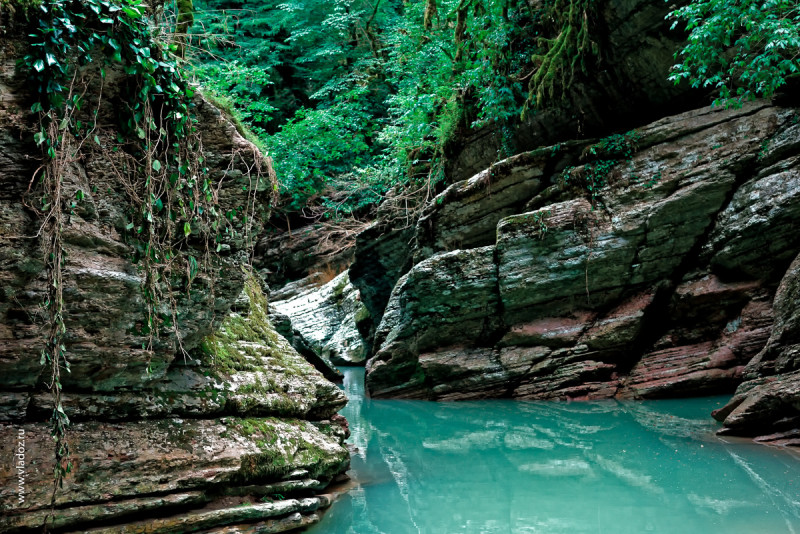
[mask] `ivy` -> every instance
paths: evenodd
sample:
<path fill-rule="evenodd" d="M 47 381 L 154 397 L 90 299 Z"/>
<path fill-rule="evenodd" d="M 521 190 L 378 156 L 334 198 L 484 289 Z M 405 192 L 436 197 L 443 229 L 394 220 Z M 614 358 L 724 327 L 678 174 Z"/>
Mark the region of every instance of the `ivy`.
<path fill-rule="evenodd" d="M 212 49 L 202 57 L 196 74 L 203 85 L 231 101 L 233 109 L 272 152 L 288 213 L 302 210 L 308 216 L 333 216 L 361 210 L 382 200 L 392 187 L 412 201 L 415 192 L 424 197 L 442 184 L 448 156 L 459 137 L 473 128 L 496 127 L 503 143 L 498 158 L 515 153 L 513 132 L 527 97 L 526 83 L 531 71 L 531 55 L 535 50 L 535 14 L 524 0 L 493 2 L 482 0 L 430 0 L 423 2 L 384 0 L 368 3 L 345 0 L 210 2 L 196 0 L 198 44 Z"/>
<path fill-rule="evenodd" d="M 613 134 L 588 147 L 585 152 L 585 157 L 591 160 L 580 167 L 570 166 L 563 170 L 561 174 L 561 180 L 564 185 L 572 183 L 577 185 L 589 193 L 590 201 L 593 206 L 597 205 L 600 190 L 608 184 L 608 178 L 613 169 L 621 162 L 631 160 L 638 147 L 640 134 L 633 130 L 622 134 Z"/>
<path fill-rule="evenodd" d="M 63 184 L 65 175 L 84 150 L 103 151 L 129 197 L 127 238 L 133 249 L 131 260 L 138 265 L 143 279 L 141 290 L 145 305 L 145 320 L 139 333 L 148 337 L 141 347 L 150 351 L 163 329 L 171 330 L 180 346 L 176 300 L 171 289 L 176 282 L 184 279 L 186 290 L 202 271 L 213 284 L 215 270 L 212 255 L 221 250 L 223 238 L 247 241 L 254 205 L 235 209 L 229 220 L 218 205 L 217 186 L 209 179 L 193 112 L 194 93 L 174 58 L 164 48 L 180 52 L 178 47 L 157 42 L 151 30 L 152 21 L 141 0 L 54 0 L 40 4 L 30 18 L 29 51 L 18 64 L 38 97 L 30 109 L 39 118 L 33 140 L 42 149 L 45 161 L 39 179 L 40 196 L 34 207 L 41 213 L 49 280 L 47 299 L 42 304 L 49 316 L 49 332 L 40 361 L 51 369 L 49 387 L 54 396 L 52 430 L 56 448 L 53 497 L 71 468 L 66 432 L 69 422 L 61 403 L 61 372 L 70 372 L 65 343 L 66 331 L 62 273 L 66 258 L 61 236 L 75 203 L 82 201 L 84 191 L 78 191 L 74 200 L 65 198 Z M 115 134 L 104 130 L 96 121 L 101 106 L 108 73 L 113 69 L 119 94 L 114 96 L 118 123 Z M 258 177 L 252 195 L 258 189 Z"/>

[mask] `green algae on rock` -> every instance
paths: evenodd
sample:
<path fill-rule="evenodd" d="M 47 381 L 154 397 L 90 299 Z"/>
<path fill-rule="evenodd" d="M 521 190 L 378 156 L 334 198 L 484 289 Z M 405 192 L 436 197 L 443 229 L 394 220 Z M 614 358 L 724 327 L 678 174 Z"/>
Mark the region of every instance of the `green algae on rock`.
<path fill-rule="evenodd" d="M 134 263 L 132 245 L 125 239 L 127 196 L 115 170 L 120 166 L 119 154 L 87 144 L 88 156 L 73 163 L 63 177 L 67 193 L 84 192 L 63 230 L 67 258 L 64 266 L 66 347 L 73 372 L 62 375 L 62 407 L 72 422 L 68 432 L 73 469 L 57 493 L 52 526 L 64 532 L 89 530 L 100 525 L 113 533 L 150 515 L 173 523 L 172 531 L 234 527 L 240 522 L 257 520 L 237 505 L 272 494 L 258 492 L 275 484 L 287 502 L 310 501 L 300 509 L 278 503 L 260 513 L 275 533 L 318 520 L 314 509 L 329 502 L 327 497 L 315 495 L 348 467 L 349 455 L 343 444 L 346 432 L 335 413 L 346 401 L 344 394 L 298 355 L 267 321 L 266 300 L 255 279 L 241 268 L 248 261 L 245 241 L 222 242 L 213 264 L 217 277 L 215 282 L 200 276 L 174 294 L 182 348 L 173 334 L 161 336 L 150 351 L 143 349 L 141 275 Z M 0 532 L 40 530 L 48 514 L 53 485 L 53 444 L 47 420 L 52 413 L 52 397 L 46 390 L 38 355 L 44 341 L 37 315 L 47 284 L 36 234 L 40 223 L 22 201 L 38 163 L 28 156 L 35 148 L 23 110 L 30 108 L 28 91 L 21 78 L 14 76 L 15 47 L 5 41 L 0 49 L 0 166 L 4 171 L 0 207 L 0 453 Z M 209 177 L 217 184 L 222 209 L 231 211 L 254 200 L 247 172 L 265 163 L 262 156 L 212 105 L 197 95 L 193 102 Z M 98 119 L 115 125 L 115 106 L 123 106 L 114 84 L 106 84 Z M 25 485 L 22 497 L 11 447 L 16 448 L 20 430 L 25 432 Z M 257 208 L 251 229 L 258 234 L 262 223 L 259 213 L 268 207 L 268 192 L 256 191 Z M 232 488 L 244 488 L 236 499 L 225 493 Z"/>

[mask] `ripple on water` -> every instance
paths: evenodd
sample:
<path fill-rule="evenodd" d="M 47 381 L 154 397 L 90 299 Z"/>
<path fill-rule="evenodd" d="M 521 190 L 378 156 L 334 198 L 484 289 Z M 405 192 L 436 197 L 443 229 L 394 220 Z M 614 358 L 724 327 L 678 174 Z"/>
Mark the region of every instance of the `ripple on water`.
<path fill-rule="evenodd" d="M 800 534 L 800 456 L 792 452 L 714 436 L 717 425 L 708 414 L 728 399 L 708 398 L 675 401 L 556 403 L 499 400 L 447 403 L 414 401 L 370 400 L 363 393 L 363 369 L 343 368 L 348 396 L 354 400 L 341 412 L 350 420 L 351 442 L 359 448 L 352 460 L 353 485 L 308 533 L 351 534 L 453 534 L 457 533 L 618 534 L 662 533 L 667 534 Z"/>

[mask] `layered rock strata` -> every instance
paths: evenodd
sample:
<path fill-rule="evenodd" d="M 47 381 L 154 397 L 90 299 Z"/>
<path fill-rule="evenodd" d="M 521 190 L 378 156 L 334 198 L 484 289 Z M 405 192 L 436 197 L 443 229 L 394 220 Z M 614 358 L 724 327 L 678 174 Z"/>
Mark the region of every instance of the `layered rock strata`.
<path fill-rule="evenodd" d="M 267 521 L 271 526 L 258 532 L 281 532 L 318 521 L 316 510 L 330 504 L 330 497 L 317 494 L 349 466 L 349 455 L 343 443 L 347 435 L 346 425 L 334 414 L 347 402 L 342 391 L 324 378 L 270 326 L 267 316 L 266 302 L 254 277 L 246 286 L 250 309 L 230 312 L 216 331 L 206 337 L 191 358 L 174 363 L 162 377 L 106 391 L 65 392 L 62 405 L 72 422 L 68 432 L 73 470 L 56 493 L 51 526 L 62 531 L 84 530 L 95 524 L 108 525 L 97 532 L 197 532 L 216 527 Z M 23 532 L 39 529 L 50 513 L 50 498 L 53 492 L 53 444 L 45 418 L 53 406 L 47 393 L 6 392 L 3 414 L 7 422 L 0 425 L 3 452 L 0 503 L 4 510 L 0 531 Z M 23 450 L 23 471 L 9 448 L 20 443 Z M 19 473 L 25 474 L 24 484 L 19 484 Z"/>
<path fill-rule="evenodd" d="M 595 144 L 554 146 L 515 156 L 497 166 L 505 172 L 486 171 L 448 188 L 428 205 L 415 231 L 411 270 L 395 285 L 375 337 L 376 354 L 367 363 L 367 384 L 371 395 L 435 399 L 459 399 L 507 396 L 542 399 L 619 397 L 646 398 L 731 392 L 743 378 L 778 374 L 793 383 L 792 319 L 792 298 L 782 297 L 772 303 L 779 282 L 800 249 L 796 223 L 800 210 L 799 128 L 797 111 L 755 103 L 737 111 L 714 111 L 706 108 L 662 120 Z M 753 360 L 770 338 L 775 347 Z"/>
<path fill-rule="evenodd" d="M 621 128 L 626 130 L 661 117 L 701 106 L 706 101 L 703 95 L 684 85 L 677 86 L 667 80 L 667 74 L 674 63 L 674 53 L 685 45 L 685 33 L 679 28 L 671 29 L 667 14 L 676 6 L 643 0 L 616 0 L 601 4 L 593 17 L 600 57 L 598 64 L 588 66 L 589 75 L 576 74 L 570 87 L 564 88 L 560 99 L 548 100 L 543 108 L 532 113 L 510 134 L 496 124 L 470 131 L 446 147 L 445 173 L 450 183 L 468 179 L 488 169 L 488 173 L 504 172 L 498 161 L 512 144 L 515 153 L 524 153 L 545 145 L 555 145 L 566 140 L 608 135 Z M 350 273 L 352 283 L 361 291 L 362 297 L 377 325 L 393 287 L 415 262 L 410 257 L 409 243 L 414 237 L 414 229 L 400 220 L 392 221 L 380 214 L 367 230 L 358 235 Z M 536 2 L 530 1 L 535 10 L 539 8 Z M 493 225 L 482 227 L 491 232 Z M 464 247 L 456 245 L 449 250 Z"/>
<path fill-rule="evenodd" d="M 677 6 L 638 0 L 616 0 L 595 5 L 600 8 L 590 17 L 596 29 L 593 38 L 598 44 L 599 59 L 596 65 L 588 64 L 588 73 L 577 73 L 570 86 L 562 88 L 561 97 L 547 101 L 544 108 L 528 115 L 511 136 L 504 135 L 502 128 L 492 125 L 471 132 L 450 147 L 446 175 L 464 179 L 492 165 L 505 145 L 512 144 L 518 152 L 566 139 L 606 134 L 608 124 L 630 127 L 702 104 L 702 94 L 687 91 L 688 86 L 668 83 L 666 74 L 674 63 L 674 53 L 684 46 L 685 34 L 678 28 L 671 29 L 667 14 Z M 530 4 L 537 10 L 540 4 L 531 0 Z"/>
<path fill-rule="evenodd" d="M 296 345 L 304 347 L 334 365 L 362 365 L 367 357 L 368 347 L 363 334 L 368 331 L 371 325 L 369 313 L 361 301 L 360 293 L 349 281 L 348 272 L 344 271 L 327 282 L 319 278 L 320 273 L 289 284 L 273 293 L 270 304 L 272 312 L 286 317 L 290 320 L 293 339 Z"/>
<path fill-rule="evenodd" d="M 269 323 L 266 300 L 256 277 L 246 268 L 248 246 L 259 234 L 270 187 L 256 172 L 268 164 L 215 108 L 198 96 L 193 102 L 208 176 L 215 186 L 221 211 L 231 213 L 238 232 L 225 235 L 208 262 L 213 275 L 175 275 L 171 294 L 178 335 L 168 329 L 151 343 L 141 326 L 145 319 L 141 268 L 134 263 L 134 245 L 127 236 L 131 199 L 119 172 L 125 156 L 106 147 L 114 144 L 114 129 L 98 131 L 98 143 L 88 143 L 61 176 L 64 196 L 75 200 L 62 228 L 66 262 L 63 266 L 64 344 L 71 371 L 61 371 L 61 408 L 71 421 L 66 437 L 70 450 L 70 471 L 54 494 L 54 447 L 49 420 L 54 408 L 47 366 L 39 362 L 47 331 L 43 307 L 49 282 L 39 218 L 28 191 L 40 162 L 27 110 L 31 107 L 23 79 L 14 74 L 14 46 L 4 41 L 0 71 L 0 375 L 0 532 L 40 532 L 46 517 L 57 531 L 160 532 L 193 532 L 223 529 L 282 532 L 315 522 L 330 499 L 320 492 L 347 467 L 350 458 L 343 444 L 348 429 L 335 413 L 347 402 L 343 393 L 300 357 Z M 101 102 L 89 89 L 86 102 L 99 103 L 97 123 L 116 124 L 116 111 L 122 107 L 113 82 L 121 75 L 110 70 Z M 183 243 L 203 259 L 206 250 L 202 240 L 191 234 Z"/>
<path fill-rule="evenodd" d="M 749 435 L 761 434 L 760 441 L 800 446 L 800 356 L 800 268 L 800 256 L 798 256 L 787 271 L 777 290 L 773 304 L 774 324 L 767 344 L 746 366 L 743 374 L 745 381 L 738 387 L 734 396 L 726 406 L 714 413 L 714 417 L 723 422 L 729 433 Z"/>

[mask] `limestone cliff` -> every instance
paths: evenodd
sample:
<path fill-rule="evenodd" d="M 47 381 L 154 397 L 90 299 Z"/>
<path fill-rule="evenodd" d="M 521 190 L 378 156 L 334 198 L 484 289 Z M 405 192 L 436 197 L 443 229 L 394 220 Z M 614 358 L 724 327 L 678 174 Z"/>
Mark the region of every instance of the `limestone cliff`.
<path fill-rule="evenodd" d="M 110 72 L 106 87 L 90 86 L 89 100 L 99 103 L 97 118 L 104 126 L 95 142 L 87 142 L 62 174 L 64 194 L 73 199 L 62 230 L 66 261 L 63 265 L 64 344 L 71 371 L 61 370 L 62 408 L 71 421 L 66 439 L 70 446 L 71 470 L 55 493 L 51 526 L 59 531 L 142 532 L 193 532 L 225 527 L 232 531 L 282 532 L 313 523 L 330 500 L 319 492 L 348 467 L 349 455 L 343 444 L 348 429 L 335 414 L 346 402 L 344 394 L 303 359 L 269 324 L 265 294 L 256 275 L 246 268 L 248 245 L 261 232 L 259 209 L 248 211 L 251 237 L 231 234 L 223 239 L 209 260 L 214 275 L 174 276 L 172 294 L 179 336 L 167 329 L 152 345 L 141 327 L 145 305 L 141 284 L 144 276 L 129 238 L 129 192 L 120 176 L 121 152 L 102 149 L 113 142 L 114 113 L 124 106 L 116 89 L 125 82 L 120 73 Z M 0 532 L 40 531 L 53 496 L 54 446 L 48 421 L 53 411 L 47 367 L 39 361 L 47 332 L 43 304 L 48 286 L 40 217 L 31 205 L 29 193 L 40 159 L 29 111 L 32 101 L 23 77 L 14 72 L 18 46 L 5 39 L 0 52 L 0 392 Z M 240 206 L 267 206 L 269 196 L 253 171 L 267 162 L 219 111 L 199 96 L 193 100 L 205 165 L 224 213 L 240 214 Z M 187 233 L 186 244 L 203 257 L 204 244 Z M 240 215 L 230 215 L 234 223 L 243 221 Z"/>
<path fill-rule="evenodd" d="M 448 187 L 424 207 L 419 218 L 382 205 L 374 221 L 358 234 L 348 275 L 368 318 L 357 328 L 368 351 L 367 384 L 372 396 L 447 399 L 506 397 L 545 399 L 650 398 L 737 392 L 730 404 L 715 415 L 733 432 L 751 435 L 775 433 L 771 439 L 795 443 L 800 409 L 798 390 L 797 264 L 790 265 L 800 251 L 797 223 L 800 206 L 798 110 L 769 102 L 754 103 L 741 110 L 710 110 L 707 95 L 666 81 L 685 35 L 671 30 L 664 16 L 675 6 L 638 0 L 606 2 L 598 19 L 605 61 L 597 74 L 569 88 L 563 101 L 537 111 L 513 132 L 518 155 L 498 162 L 500 135 L 489 125 L 446 149 Z M 309 227 L 297 243 L 284 234 L 271 235 L 260 242 L 260 251 L 281 250 L 291 258 L 283 263 L 272 255 L 259 259 L 277 285 L 305 277 L 326 251 Z M 306 335 L 326 340 L 342 316 L 335 314 L 329 286 L 286 297 L 282 308 Z M 315 313 L 311 302 L 324 303 L 325 313 Z M 338 264 L 350 259 L 349 253 L 336 258 Z"/>
<path fill-rule="evenodd" d="M 414 231 L 410 270 L 393 289 L 375 337 L 375 354 L 367 363 L 367 384 L 372 395 L 436 399 L 461 399 L 511 396 L 520 398 L 569 399 L 612 397 L 652 398 L 729 392 L 747 377 L 725 422 L 730 428 L 765 434 L 775 422 L 794 427 L 798 413 L 795 343 L 796 266 L 789 266 L 800 250 L 796 223 L 800 210 L 798 114 L 795 110 L 761 103 L 736 111 L 696 110 L 638 127 L 632 132 L 598 142 L 567 143 L 520 154 L 447 189 L 427 206 Z"/>
<path fill-rule="evenodd" d="M 366 359 L 368 348 L 362 333 L 369 328 L 369 315 L 361 301 L 359 292 L 350 284 L 347 270 L 326 283 L 311 277 L 287 285 L 272 295 L 271 304 L 273 310 L 290 318 L 294 337 L 298 338 L 297 342 L 308 347 L 309 350 L 336 365 L 362 365 Z"/>

